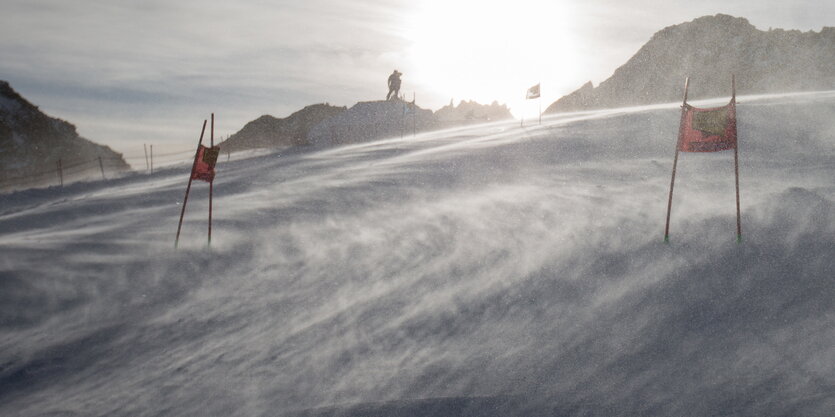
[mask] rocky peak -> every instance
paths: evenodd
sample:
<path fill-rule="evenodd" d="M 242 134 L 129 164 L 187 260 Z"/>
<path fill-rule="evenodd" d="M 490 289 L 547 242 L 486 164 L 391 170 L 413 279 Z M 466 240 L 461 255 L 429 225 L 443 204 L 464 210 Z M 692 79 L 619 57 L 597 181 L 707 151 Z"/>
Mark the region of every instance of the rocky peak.
<path fill-rule="evenodd" d="M 759 30 L 743 18 L 719 14 L 712 16 L 706 16 L 660 30 L 608 79 L 595 88 L 587 84 L 549 106 L 546 113 L 677 101 L 681 96 L 684 78 L 691 77 L 690 95 L 692 99 L 729 96 L 731 75 L 737 75 L 737 94 L 822 90 L 835 89 L 835 47 L 835 30 L 824 28 L 821 32 L 774 29 L 767 32 Z"/>
<path fill-rule="evenodd" d="M 311 128 L 322 121 L 345 111 L 346 107 L 331 106 L 327 103 L 321 103 L 307 106 L 285 118 L 277 118 L 270 115 L 264 115 L 248 123 L 221 145 L 224 150 L 233 151 L 248 149 L 286 147 L 290 146 L 309 145 L 308 134 Z"/>
<path fill-rule="evenodd" d="M 513 117 L 506 105 L 499 103 L 495 101 L 488 105 L 481 104 L 474 101 L 462 101 L 457 106 L 449 105 L 443 107 L 435 112 L 435 117 L 441 124 L 450 125 L 465 123 L 473 123 L 493 121 L 508 119 Z"/>
<path fill-rule="evenodd" d="M 74 125 L 63 120 L 51 117 L 45 114 L 14 90 L 8 82 L 0 80 L 0 178 L 15 178 L 50 169 L 54 170 L 55 164 L 60 160 L 67 164 L 77 163 L 101 157 L 108 160 L 106 170 L 123 171 L 129 168 L 121 155 L 114 152 L 108 147 L 96 144 L 79 136 Z"/>

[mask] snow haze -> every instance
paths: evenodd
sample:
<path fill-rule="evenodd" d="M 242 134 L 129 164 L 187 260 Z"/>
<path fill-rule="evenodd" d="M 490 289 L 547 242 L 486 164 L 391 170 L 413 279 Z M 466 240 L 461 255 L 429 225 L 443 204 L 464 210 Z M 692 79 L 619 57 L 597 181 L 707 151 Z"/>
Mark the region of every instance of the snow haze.
<path fill-rule="evenodd" d="M 646 415 L 829 416 L 835 408 L 835 286 L 832 279 L 835 268 L 835 93 L 738 98 L 743 242 L 736 243 L 732 152 L 680 155 L 669 244 L 663 244 L 664 219 L 679 113 L 677 104 L 553 116 L 523 128 L 510 121 L 302 153 L 272 153 L 220 160 L 214 188 L 214 223 L 212 249 L 206 247 L 207 185 L 194 183 L 178 252 L 171 249 L 189 168 L 183 165 L 112 180 L 0 195 L 0 414 L 19 416 L 68 415 L 179 416 L 183 415 L 412 416 Z"/>

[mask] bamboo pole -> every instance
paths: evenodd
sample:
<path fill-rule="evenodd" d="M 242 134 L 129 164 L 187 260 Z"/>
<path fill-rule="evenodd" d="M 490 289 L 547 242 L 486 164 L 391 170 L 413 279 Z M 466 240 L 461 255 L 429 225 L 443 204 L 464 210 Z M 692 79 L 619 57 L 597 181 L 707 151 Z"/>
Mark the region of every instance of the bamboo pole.
<path fill-rule="evenodd" d="M 145 152 L 146 171 L 146 172 L 149 171 L 149 167 L 150 167 L 149 163 L 148 154 L 147 144 L 145 144 L 143 143 L 144 152 Z"/>
<path fill-rule="evenodd" d="M 187 202 L 193 178 L 194 172 L 196 168 L 197 163 L 197 159 L 199 152 L 200 146 L 202 143 L 206 125 L 206 120 L 204 120 L 203 126 L 201 132 L 200 137 L 194 159 L 193 165 L 191 170 L 182 208 L 175 240 L 175 250 L 178 246 L 178 243 L 181 230 L 182 223 Z M 151 155 L 153 155 L 152 150 L 152 144 L 151 147 Z"/>
<path fill-rule="evenodd" d="M 738 157 L 738 145 L 734 147 L 735 178 L 736 194 L 736 203 L 737 225 L 737 241 L 741 242 L 742 238 L 741 225 L 740 202 L 739 189 L 739 180 Z"/>
<path fill-rule="evenodd" d="M 104 180 L 106 180 L 105 174 L 104 170 L 101 156 L 98 156 L 98 160 L 100 167 L 102 178 Z"/>
<path fill-rule="evenodd" d="M 212 218 L 213 179 L 213 178 L 212 177 L 212 181 L 209 181 L 209 205 L 208 228 L 208 246 L 211 247 Z M 211 114 L 210 147 L 213 148 L 214 146 L 214 113 Z"/>
<path fill-rule="evenodd" d="M 676 144 L 676 148 L 673 165 L 671 179 L 670 189 L 668 201 L 668 207 L 666 219 L 664 238 L 665 243 L 669 242 L 669 228 L 671 209 L 674 185 L 677 163 L 679 152 L 679 144 L 681 140 L 681 136 L 683 133 L 683 128 L 686 112 L 685 108 L 687 104 L 687 97 L 689 82 L 689 77 L 687 77 L 685 81 L 684 94 L 680 122 L 679 137 Z"/>
<path fill-rule="evenodd" d="M 740 200 L 739 189 L 739 179 L 738 156 L 738 145 L 739 139 L 736 130 L 736 125 L 734 125 L 734 132 L 736 139 L 734 147 L 734 155 L 735 177 L 736 199 L 737 229 L 737 243 L 741 242 L 742 238 L 741 225 Z M 735 97 L 735 75 L 732 74 L 732 100 L 731 100 L 734 110 L 734 115 L 736 111 L 735 106 L 736 106 Z"/>

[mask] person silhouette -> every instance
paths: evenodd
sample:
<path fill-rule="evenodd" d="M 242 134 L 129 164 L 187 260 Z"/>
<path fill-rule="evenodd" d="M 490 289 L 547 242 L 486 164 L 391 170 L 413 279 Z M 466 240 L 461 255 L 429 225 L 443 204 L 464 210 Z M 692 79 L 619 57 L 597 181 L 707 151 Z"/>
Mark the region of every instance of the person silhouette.
<path fill-rule="evenodd" d="M 397 98 L 399 95 L 399 93 L 401 82 L 400 76 L 403 74 L 395 69 L 392 74 L 388 78 L 388 86 L 389 90 L 387 95 L 386 100 L 390 100 L 392 98 Z"/>

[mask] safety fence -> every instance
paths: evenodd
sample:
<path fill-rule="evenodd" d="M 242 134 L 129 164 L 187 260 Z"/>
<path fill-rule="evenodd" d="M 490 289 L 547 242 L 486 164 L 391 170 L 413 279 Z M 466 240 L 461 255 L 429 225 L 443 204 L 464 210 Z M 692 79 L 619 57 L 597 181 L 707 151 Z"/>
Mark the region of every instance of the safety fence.
<path fill-rule="evenodd" d="M 171 166 L 190 162 L 194 154 L 195 150 L 186 150 L 166 153 L 154 154 L 153 144 L 149 147 L 144 145 L 144 156 L 126 157 L 125 160 L 135 167 L 141 167 L 144 160 L 145 166 L 145 172 L 153 173 L 156 168 Z M 134 168 L 137 172 L 141 169 Z"/>
<path fill-rule="evenodd" d="M 82 180 L 105 180 L 129 171 L 138 172 L 143 170 L 139 169 L 131 170 L 130 166 L 142 166 L 142 161 L 145 161 L 145 173 L 152 173 L 155 168 L 169 167 L 190 162 L 194 154 L 193 150 L 168 152 L 153 155 L 146 152 L 146 156 L 127 157 L 123 158 L 112 156 L 99 156 L 94 158 L 82 160 L 72 160 L 57 159 L 54 168 L 33 172 L 5 171 L 0 170 L 0 192 L 5 192 L 35 187 L 62 186 L 70 182 Z M 125 162 L 129 163 L 126 167 Z"/>
<path fill-rule="evenodd" d="M 100 157 L 84 160 L 69 160 L 57 159 L 55 168 L 47 169 L 37 172 L 29 172 L 17 175 L 5 175 L 0 171 L 0 189 L 15 189 L 46 185 L 62 185 L 66 182 L 84 177 L 91 177 L 100 175 L 101 179 L 107 179 L 107 172 L 111 173 L 125 170 L 124 164 L 120 164 L 122 158 L 114 157 Z"/>
<path fill-rule="evenodd" d="M 188 150 L 154 153 L 154 145 L 143 144 L 144 155 L 125 157 L 112 157 L 99 156 L 91 159 L 81 160 L 66 160 L 60 159 L 54 163 L 56 167 L 35 172 L 5 171 L 0 169 L 0 192 L 4 192 L 35 187 L 62 186 L 67 183 L 82 180 L 105 180 L 127 172 L 144 172 L 150 174 L 161 168 L 190 164 L 194 159 L 195 150 Z M 227 162 L 231 156 L 227 151 Z M 141 169 L 144 161 L 145 170 Z M 126 168 L 124 161 L 128 164 Z"/>

